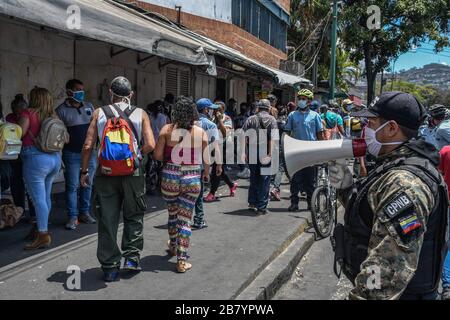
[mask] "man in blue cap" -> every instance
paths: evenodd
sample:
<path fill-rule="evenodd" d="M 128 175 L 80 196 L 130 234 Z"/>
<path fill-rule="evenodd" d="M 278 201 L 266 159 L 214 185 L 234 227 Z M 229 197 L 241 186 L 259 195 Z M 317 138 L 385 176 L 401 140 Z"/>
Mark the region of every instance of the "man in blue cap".
<path fill-rule="evenodd" d="M 213 117 L 213 111 L 219 108 L 219 106 L 212 103 L 210 99 L 206 98 L 202 98 L 197 101 L 197 110 L 199 114 L 199 119 L 197 125 L 207 132 L 208 140 L 211 149 L 213 146 L 216 158 L 220 155 L 220 149 L 217 147 L 220 140 L 218 128 L 216 124 L 209 119 Z M 196 202 L 195 209 L 194 222 L 191 228 L 198 229 L 207 228 L 207 225 L 204 219 L 203 202 L 203 180 L 201 183 L 201 191 L 199 196 Z M 216 172 L 219 177 L 222 172 L 222 165 L 218 164 L 216 167 Z"/>

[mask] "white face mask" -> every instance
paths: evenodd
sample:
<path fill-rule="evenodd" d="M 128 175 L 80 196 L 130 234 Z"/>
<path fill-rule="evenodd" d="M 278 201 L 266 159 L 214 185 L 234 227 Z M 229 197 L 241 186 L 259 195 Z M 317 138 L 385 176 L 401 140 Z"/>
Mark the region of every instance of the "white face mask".
<path fill-rule="evenodd" d="M 131 95 L 127 97 L 124 97 L 118 96 L 113 93 L 110 96 L 110 100 L 112 105 L 115 97 L 121 97 L 122 99 L 122 103 L 126 103 L 129 106 L 131 106 Z"/>
<path fill-rule="evenodd" d="M 376 157 L 378 156 L 382 146 L 385 145 L 396 145 L 404 143 L 402 142 L 395 142 L 383 143 L 379 142 L 376 138 L 376 133 L 382 129 L 384 127 L 390 123 L 388 122 L 387 122 L 375 130 L 372 129 L 368 127 L 365 127 L 364 136 L 366 140 L 367 150 L 370 154 Z"/>

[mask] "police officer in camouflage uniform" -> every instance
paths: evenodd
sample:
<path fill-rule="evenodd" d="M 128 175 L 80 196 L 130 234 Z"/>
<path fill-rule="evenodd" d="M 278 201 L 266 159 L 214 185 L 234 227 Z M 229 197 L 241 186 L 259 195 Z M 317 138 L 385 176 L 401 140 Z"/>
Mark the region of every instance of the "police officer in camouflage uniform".
<path fill-rule="evenodd" d="M 337 224 L 331 239 L 335 250 L 335 273 L 339 268 L 355 285 L 349 295 L 349 299 L 436 299 L 441 271 L 446 252 L 447 212 L 448 201 L 445 183 L 436 168 L 439 162 L 439 155 L 434 147 L 422 140 L 414 140 L 425 115 L 425 111 L 418 101 L 410 94 L 399 92 L 385 92 L 371 104 L 369 108 L 353 115 L 368 118 L 368 124 L 365 133 L 368 152 L 377 158 L 377 167 L 368 177 L 354 183 L 349 167 L 339 161 L 329 167 L 331 184 L 339 189 L 339 194 L 345 208 L 345 225 Z"/>

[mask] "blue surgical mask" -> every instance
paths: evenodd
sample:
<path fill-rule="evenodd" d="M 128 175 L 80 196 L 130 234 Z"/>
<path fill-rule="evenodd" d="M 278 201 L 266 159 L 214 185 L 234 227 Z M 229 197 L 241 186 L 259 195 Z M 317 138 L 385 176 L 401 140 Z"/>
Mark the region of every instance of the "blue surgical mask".
<path fill-rule="evenodd" d="M 84 101 L 85 97 L 85 91 L 81 90 L 82 91 L 71 91 L 73 94 L 73 96 L 69 98 L 71 98 L 76 101 L 80 103 L 82 103 Z"/>
<path fill-rule="evenodd" d="M 307 106 L 307 101 L 305 100 L 299 100 L 297 105 L 299 109 L 305 109 Z"/>

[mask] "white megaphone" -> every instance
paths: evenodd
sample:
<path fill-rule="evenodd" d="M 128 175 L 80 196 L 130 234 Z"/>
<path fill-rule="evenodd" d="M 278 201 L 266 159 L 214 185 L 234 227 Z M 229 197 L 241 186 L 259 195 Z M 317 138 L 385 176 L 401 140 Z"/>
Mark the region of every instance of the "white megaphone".
<path fill-rule="evenodd" d="M 291 177 L 298 171 L 304 168 L 334 160 L 346 158 L 360 157 L 366 155 L 366 146 L 365 139 L 346 139 L 332 140 L 310 141 L 297 140 L 288 135 L 284 135 L 283 145 L 284 149 L 284 157 L 287 171 L 290 177 Z"/>

